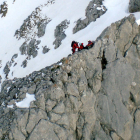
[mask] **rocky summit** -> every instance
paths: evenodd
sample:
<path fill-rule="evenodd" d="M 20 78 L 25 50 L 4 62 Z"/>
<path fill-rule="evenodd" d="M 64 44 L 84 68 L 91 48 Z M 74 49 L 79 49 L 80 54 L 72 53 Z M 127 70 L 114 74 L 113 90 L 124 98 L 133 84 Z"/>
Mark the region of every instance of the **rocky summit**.
<path fill-rule="evenodd" d="M 34 72 L 23 78 L 15 78 L 12 80 L 3 81 L 0 96 L 0 139 L 3 140 L 140 140 L 140 134 L 139 132 L 140 128 L 140 70 L 140 28 L 135 21 L 135 16 L 131 15 L 114 23 L 103 31 L 101 35 L 96 39 L 95 44 L 92 49 L 77 52 L 73 55 L 69 55 L 53 65 Z M 26 93 L 28 93 L 35 96 L 35 100 L 32 101 L 29 108 L 21 108 L 17 106 L 17 102 L 21 101 L 26 97 Z"/>

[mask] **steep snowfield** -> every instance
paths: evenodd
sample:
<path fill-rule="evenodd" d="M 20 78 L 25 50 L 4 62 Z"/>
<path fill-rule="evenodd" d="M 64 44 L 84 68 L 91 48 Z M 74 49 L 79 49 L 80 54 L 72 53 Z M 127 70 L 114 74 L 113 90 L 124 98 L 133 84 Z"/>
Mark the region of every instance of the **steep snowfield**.
<path fill-rule="evenodd" d="M 54 1 L 54 3 L 47 6 L 43 6 L 48 1 L 44 0 L 16 0 L 13 4 L 13 0 L 8 0 L 7 5 L 8 3 L 8 12 L 5 18 L 0 18 L 0 60 L 2 60 L 0 71 L 0 73 L 2 80 L 6 79 L 3 70 L 7 62 L 11 60 L 12 56 L 17 53 L 18 57 L 14 60 L 17 65 L 15 66 L 12 65 L 10 68 L 10 71 L 7 78 L 11 79 L 15 77 L 23 77 L 29 74 L 34 71 L 40 70 L 40 69 L 50 65 L 58 61 L 62 58 L 67 56 L 71 53 L 71 49 L 70 45 L 72 40 L 75 40 L 79 42 L 83 42 L 86 46 L 87 40 L 95 40 L 101 33 L 104 29 L 112 23 L 121 19 L 124 17 L 129 15 L 128 8 L 129 0 L 104 0 L 103 5 L 107 8 L 107 12 L 99 18 L 94 22 L 90 23 L 86 28 L 80 31 L 75 34 L 71 33 L 76 24 L 75 22 L 80 18 L 83 19 L 85 18 L 85 10 L 91 0 L 77 0 L 72 0 L 68 1 L 64 0 L 58 0 Z M 14 36 L 16 30 L 19 29 L 25 19 L 34 11 L 36 7 L 42 5 L 42 9 L 41 14 L 46 16 L 53 20 L 47 24 L 45 35 L 39 39 L 36 35 L 36 40 L 41 40 L 41 42 L 38 47 L 39 47 L 38 53 L 37 57 L 33 58 L 29 60 L 26 68 L 21 67 L 22 62 L 28 57 L 20 53 L 19 48 L 25 40 L 23 39 L 17 40 Z M 53 43 L 55 39 L 54 35 L 54 31 L 57 25 L 61 23 L 61 22 L 66 19 L 71 22 L 70 23 L 65 31 L 67 37 L 63 40 L 61 46 L 55 50 Z M 44 54 L 42 52 L 42 46 L 44 46 L 47 45 L 51 49 L 48 53 Z M 135 13 L 137 20 L 140 19 L 140 12 Z M 4 0 L 0 0 L 0 4 L 2 4 Z"/>

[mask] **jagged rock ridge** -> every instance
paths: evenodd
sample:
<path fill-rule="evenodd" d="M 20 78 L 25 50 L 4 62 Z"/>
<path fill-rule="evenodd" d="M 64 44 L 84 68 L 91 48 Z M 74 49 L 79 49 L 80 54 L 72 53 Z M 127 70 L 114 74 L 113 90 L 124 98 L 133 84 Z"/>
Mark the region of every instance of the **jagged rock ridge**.
<path fill-rule="evenodd" d="M 40 139 L 49 140 L 51 139 L 56 140 L 88 140 L 92 139 L 97 140 L 133 140 L 140 139 L 139 129 L 140 123 L 139 117 L 140 113 L 139 107 L 140 103 L 139 93 L 140 87 L 140 74 L 139 70 L 140 58 L 139 48 L 140 42 L 140 30 L 138 26 L 135 22 L 135 18 L 131 15 L 113 24 L 105 30 L 97 39 L 93 48 L 89 50 L 84 50 L 61 60 L 61 61 L 49 67 L 47 67 L 37 72 L 35 72 L 24 78 L 5 81 L 2 85 L 0 97 L 1 97 L 0 104 L 1 102 L 0 113 L 0 138 L 5 139 L 14 140 L 18 139 L 23 140 L 42 140 Z M 19 101 L 24 98 L 26 93 L 35 94 L 36 101 L 32 102 L 29 109 L 22 109 L 15 106 L 13 109 L 5 107 L 8 105 L 14 104 L 15 101 Z"/>

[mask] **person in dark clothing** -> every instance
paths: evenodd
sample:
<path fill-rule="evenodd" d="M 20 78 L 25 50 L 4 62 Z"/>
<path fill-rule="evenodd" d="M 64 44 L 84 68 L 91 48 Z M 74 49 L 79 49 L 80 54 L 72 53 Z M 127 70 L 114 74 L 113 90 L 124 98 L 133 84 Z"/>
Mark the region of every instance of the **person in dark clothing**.
<path fill-rule="evenodd" d="M 93 41 L 92 43 L 89 39 L 88 43 L 87 47 L 88 45 L 88 48 L 91 48 L 93 45 Z"/>
<path fill-rule="evenodd" d="M 73 40 L 71 44 L 72 50 L 72 54 L 74 54 L 77 47 L 79 49 L 78 43 L 74 41 Z"/>
<path fill-rule="evenodd" d="M 71 46 L 72 47 L 74 45 L 75 41 L 72 41 Z"/>
<path fill-rule="evenodd" d="M 94 40 L 93 42 L 89 40 L 88 43 L 85 48 L 86 49 L 92 48 L 94 44 Z"/>

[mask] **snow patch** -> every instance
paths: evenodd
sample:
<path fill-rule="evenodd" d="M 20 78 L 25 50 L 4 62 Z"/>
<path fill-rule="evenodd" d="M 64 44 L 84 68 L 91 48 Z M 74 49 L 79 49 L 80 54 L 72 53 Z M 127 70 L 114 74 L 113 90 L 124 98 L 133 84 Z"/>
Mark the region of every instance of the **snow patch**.
<path fill-rule="evenodd" d="M 10 87 L 7 88 L 7 94 L 9 91 Z"/>
<path fill-rule="evenodd" d="M 62 65 L 62 62 L 61 62 L 57 65 Z"/>
<path fill-rule="evenodd" d="M 35 95 L 31 95 L 27 93 L 26 94 L 26 98 L 19 102 L 15 102 L 17 107 L 22 108 L 29 108 L 30 107 L 30 103 L 33 101 L 35 101 Z"/>
<path fill-rule="evenodd" d="M 42 77 L 46 76 L 44 75 L 46 74 L 42 73 Z"/>
<path fill-rule="evenodd" d="M 5 103 L 4 102 L 0 105 L 5 106 Z"/>
<path fill-rule="evenodd" d="M 138 23 L 136 24 L 140 25 L 140 19 L 135 21 Z"/>
<path fill-rule="evenodd" d="M 13 108 L 13 105 L 7 105 L 8 108 Z"/>
<path fill-rule="evenodd" d="M 103 5 L 100 6 L 102 7 L 98 7 L 95 9 L 105 11 Z"/>

